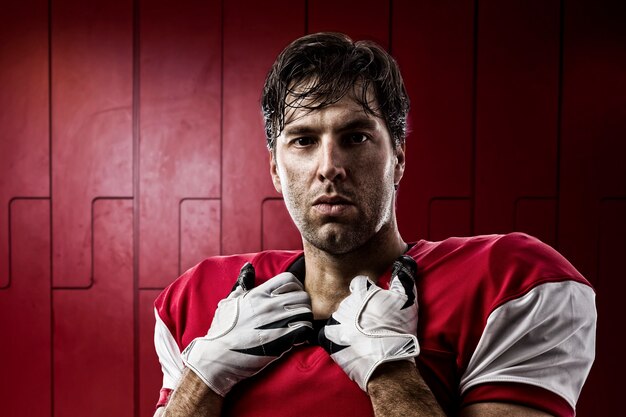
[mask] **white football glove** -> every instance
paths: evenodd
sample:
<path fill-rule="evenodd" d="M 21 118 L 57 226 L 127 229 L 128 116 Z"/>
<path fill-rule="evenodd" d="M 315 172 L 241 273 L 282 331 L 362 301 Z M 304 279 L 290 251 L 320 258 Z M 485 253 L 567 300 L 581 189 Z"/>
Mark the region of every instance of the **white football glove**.
<path fill-rule="evenodd" d="M 331 357 L 362 390 L 367 391 L 367 384 L 374 371 L 381 363 L 400 360 L 411 360 L 419 354 L 419 346 L 416 336 L 418 315 L 418 311 L 414 278 L 417 268 L 415 261 L 407 256 L 403 256 L 394 262 L 389 290 L 383 290 L 365 276 L 357 276 L 350 283 L 351 294 L 343 300 L 319 334 L 320 345 L 329 353 Z"/>
<path fill-rule="evenodd" d="M 236 383 L 255 374 L 298 344 L 305 343 L 312 328 L 312 315 L 310 299 L 299 280 L 291 273 L 282 273 L 254 288 L 254 267 L 247 262 L 242 268 L 236 284 L 229 296 L 219 302 L 210 328 L 206 336 L 194 339 L 182 353 L 184 363 L 217 394 L 225 396 Z"/>

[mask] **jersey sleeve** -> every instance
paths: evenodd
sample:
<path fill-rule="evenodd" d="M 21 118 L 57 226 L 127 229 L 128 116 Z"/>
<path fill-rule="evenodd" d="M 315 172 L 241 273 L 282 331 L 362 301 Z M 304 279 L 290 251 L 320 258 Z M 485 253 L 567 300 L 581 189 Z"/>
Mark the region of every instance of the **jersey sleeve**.
<path fill-rule="evenodd" d="M 166 405 L 169 395 L 176 386 L 182 374 L 184 367 L 178 345 L 169 330 L 160 317 L 156 308 L 155 309 L 156 320 L 154 338 L 155 348 L 161 367 L 163 375 L 163 381 L 157 406 L 158 407 Z"/>
<path fill-rule="evenodd" d="M 595 355 L 595 335 L 596 321 L 595 294 L 592 288 L 584 283 L 570 280 L 540 284 L 523 295 L 503 303 L 489 315 L 481 337 L 461 379 L 460 389 L 464 405 L 479 402 L 512 402 L 540 409 L 557 416 L 573 416 L 577 400 Z"/>

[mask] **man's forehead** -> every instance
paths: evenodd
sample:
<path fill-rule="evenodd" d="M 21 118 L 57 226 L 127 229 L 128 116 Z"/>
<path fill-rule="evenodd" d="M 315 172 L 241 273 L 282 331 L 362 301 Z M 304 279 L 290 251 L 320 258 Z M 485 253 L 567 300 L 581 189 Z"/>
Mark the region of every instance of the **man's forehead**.
<path fill-rule="evenodd" d="M 349 119 L 355 118 L 362 119 L 375 118 L 376 116 L 364 108 L 363 101 L 367 99 L 367 104 L 369 108 L 375 111 L 377 108 L 377 102 L 371 86 L 364 92 L 361 83 L 357 83 L 342 96 L 332 99 L 332 97 L 320 97 L 315 94 L 308 94 L 315 87 L 315 83 L 310 81 L 299 84 L 291 89 L 285 100 L 284 128 L 290 125 L 298 124 L 299 120 L 313 113 L 320 112 L 331 107 L 341 107 L 346 114 L 350 113 Z"/>
<path fill-rule="evenodd" d="M 370 131 L 374 131 L 379 129 L 382 123 L 376 120 L 376 117 L 362 112 L 347 112 L 331 122 L 327 121 L 324 123 L 323 118 L 310 120 L 301 118 L 291 123 L 287 124 L 283 130 L 282 135 L 286 137 L 313 134 L 326 128 L 332 128 L 333 131 L 340 132 L 354 131 L 359 130 Z"/>

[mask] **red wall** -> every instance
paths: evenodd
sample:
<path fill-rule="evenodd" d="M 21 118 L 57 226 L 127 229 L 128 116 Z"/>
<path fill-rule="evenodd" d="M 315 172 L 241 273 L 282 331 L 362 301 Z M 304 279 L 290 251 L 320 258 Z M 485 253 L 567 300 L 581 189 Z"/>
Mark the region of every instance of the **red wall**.
<path fill-rule="evenodd" d="M 622 1 L 376 1 L 284 0 L 260 3 L 250 0 L 197 1 L 135 0 L 2 1 L 0 11 L 0 402 L 3 416 L 151 416 L 161 377 L 152 343 L 152 301 L 163 287 L 193 264 L 210 255 L 299 246 L 298 238 L 270 181 L 258 100 L 264 75 L 277 53 L 291 40 L 306 33 L 323 30 L 345 31 L 355 38 L 372 38 L 391 50 L 400 62 L 412 100 L 407 172 L 401 187 L 398 208 L 402 233 L 407 240 L 519 230 L 533 234 L 561 250 L 596 286 L 599 314 L 597 360 L 579 405 L 579 416 L 611 415 L 621 408 L 621 384 L 608 382 L 626 371 L 623 360 L 626 277 L 621 266 L 626 256 L 626 4 Z"/>

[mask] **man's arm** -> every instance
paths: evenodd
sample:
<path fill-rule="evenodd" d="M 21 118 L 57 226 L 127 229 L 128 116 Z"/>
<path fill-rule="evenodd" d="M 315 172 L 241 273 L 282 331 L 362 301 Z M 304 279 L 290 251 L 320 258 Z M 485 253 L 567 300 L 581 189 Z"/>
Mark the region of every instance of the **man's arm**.
<path fill-rule="evenodd" d="M 445 414 L 439 405 L 430 389 L 423 380 L 414 363 L 407 361 L 387 362 L 379 366 L 373 374 L 368 383 L 367 388 L 376 417 L 414 416 L 445 417 Z"/>
<path fill-rule="evenodd" d="M 181 381 L 178 387 L 172 394 L 166 407 L 162 407 L 158 408 L 154 416 L 155 417 L 216 417 L 220 416 L 224 398 L 214 392 L 194 373 L 186 369 L 183 374 Z"/>
<path fill-rule="evenodd" d="M 384 363 L 376 369 L 370 380 L 367 387 L 376 417 L 445 417 L 445 414 L 437 402 L 431 391 L 424 381 L 413 363 L 406 361 Z M 508 403 L 478 403 L 467 406 L 461 410 L 460 417 L 552 417 L 552 415 L 535 409 Z"/>

